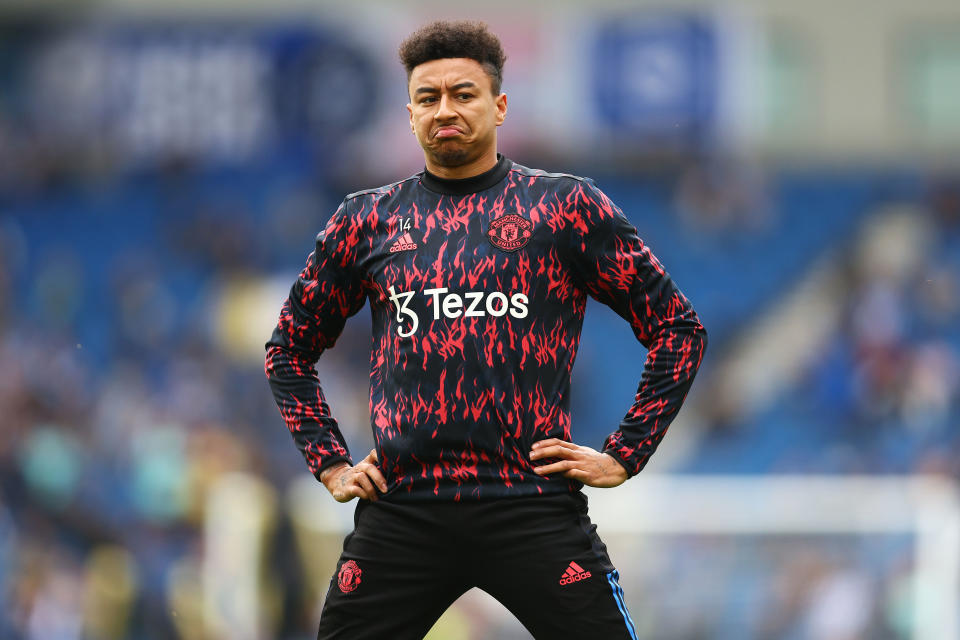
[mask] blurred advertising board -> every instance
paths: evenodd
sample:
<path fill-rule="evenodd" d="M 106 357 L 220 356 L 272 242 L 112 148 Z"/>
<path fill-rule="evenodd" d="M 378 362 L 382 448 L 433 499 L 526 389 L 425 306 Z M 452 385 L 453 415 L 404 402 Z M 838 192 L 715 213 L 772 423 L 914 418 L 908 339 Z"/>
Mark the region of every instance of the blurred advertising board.
<path fill-rule="evenodd" d="M 600 126 L 622 139 L 646 140 L 651 139 L 670 146 L 683 148 L 695 145 L 713 124 L 717 98 L 718 45 L 715 30 L 710 20 L 696 15 L 657 15 L 633 14 L 626 16 L 608 17 L 597 23 L 591 35 L 591 106 Z"/>
<path fill-rule="evenodd" d="M 130 18 L 55 24 L 36 19 L 26 27 L 30 37 L 12 37 L 24 33 L 25 24 L 7 25 L 6 54 L 0 80 L 1 115 L 13 142 L 69 152 L 134 167 L 173 159 L 215 163 L 252 162 L 269 155 L 307 152 L 307 157 L 339 155 L 346 163 L 363 157 L 367 171 L 384 174 L 417 170 L 422 162 L 407 125 L 404 73 L 396 57 L 396 47 L 413 29 L 435 17 L 415 10 L 394 21 L 387 15 L 375 22 L 329 12 L 300 20 L 277 16 L 265 21 L 220 18 Z M 585 8 L 566 5 L 548 13 L 528 8 L 489 21 L 508 52 L 504 89 L 510 98 L 510 117 L 500 133 L 504 151 L 517 157 L 562 155 L 591 159 L 663 149 L 684 152 L 703 144 L 717 126 L 721 44 L 712 15 L 677 11 L 588 12 Z"/>
<path fill-rule="evenodd" d="M 52 28 L 15 50 L 16 61 L 2 91 L 17 98 L 18 110 L 7 115 L 20 123 L 25 134 L 64 146 L 99 147 L 134 161 L 176 155 L 217 160 L 245 160 L 279 145 L 311 141 L 318 143 L 339 139 L 369 117 L 377 102 L 378 87 L 369 53 L 322 27 L 232 25 L 224 23 L 152 23 L 88 26 L 69 29 Z"/>

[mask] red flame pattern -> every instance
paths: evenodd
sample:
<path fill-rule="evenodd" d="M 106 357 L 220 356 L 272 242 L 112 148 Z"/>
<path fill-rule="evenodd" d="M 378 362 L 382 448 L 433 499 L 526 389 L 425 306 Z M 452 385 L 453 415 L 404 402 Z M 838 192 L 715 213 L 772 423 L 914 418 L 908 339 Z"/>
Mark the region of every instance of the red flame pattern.
<path fill-rule="evenodd" d="M 352 461 L 346 444 L 322 392 L 314 365 L 324 350 L 333 346 L 347 319 L 370 301 L 373 323 L 370 380 L 370 418 L 382 470 L 389 484 L 387 499 L 471 499 L 574 491 L 582 485 L 561 476 L 539 477 L 527 456 L 533 442 L 550 436 L 570 440 L 569 387 L 588 295 L 611 307 L 630 324 L 648 354 L 635 399 L 617 430 L 606 439 L 602 449 L 618 459 L 632 476 L 640 471 L 657 447 L 684 400 L 703 357 L 707 336 L 694 310 L 618 208 L 588 180 L 562 174 L 550 174 L 513 164 L 505 179 L 492 188 L 464 196 L 436 194 L 422 185 L 419 174 L 394 184 L 348 196 L 325 227 L 281 310 L 278 324 L 267 346 L 265 369 L 282 416 L 313 474 L 340 460 Z M 467 292 L 525 294 L 529 313 L 519 318 L 512 314 L 450 317 L 434 306 L 443 299 L 422 292 L 440 286 L 462 297 Z M 516 252 L 501 251 L 486 238 L 491 221 L 512 212 L 532 222 L 532 237 Z M 420 318 L 416 332 L 400 338 L 397 310 L 389 298 L 391 286 L 398 292 L 416 292 L 407 305 Z M 390 253 L 405 218 L 418 249 Z"/>

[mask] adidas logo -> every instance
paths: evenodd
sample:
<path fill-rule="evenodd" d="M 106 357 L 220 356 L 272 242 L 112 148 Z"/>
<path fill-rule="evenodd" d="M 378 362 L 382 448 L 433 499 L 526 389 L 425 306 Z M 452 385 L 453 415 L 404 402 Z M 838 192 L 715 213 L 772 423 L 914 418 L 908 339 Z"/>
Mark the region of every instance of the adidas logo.
<path fill-rule="evenodd" d="M 416 249 L 418 245 L 413 240 L 409 233 L 403 233 L 401 237 L 397 239 L 389 249 L 391 253 Z"/>
<path fill-rule="evenodd" d="M 588 578 L 592 575 L 590 571 L 586 571 L 576 563 L 571 561 L 569 565 L 559 581 L 559 585 L 568 585 Z"/>

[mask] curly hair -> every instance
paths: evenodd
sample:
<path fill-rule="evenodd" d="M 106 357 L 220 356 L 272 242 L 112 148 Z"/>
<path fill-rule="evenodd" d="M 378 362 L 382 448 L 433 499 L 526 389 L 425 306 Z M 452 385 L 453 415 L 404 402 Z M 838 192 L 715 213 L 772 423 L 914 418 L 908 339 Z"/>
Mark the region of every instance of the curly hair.
<path fill-rule="evenodd" d="M 507 57 L 497 36 L 490 32 L 485 23 L 476 21 L 437 21 L 420 28 L 403 41 L 399 48 L 399 57 L 406 70 L 408 81 L 415 66 L 437 59 L 448 58 L 470 58 L 480 63 L 491 79 L 493 95 L 498 95 L 501 89 L 503 64 Z"/>

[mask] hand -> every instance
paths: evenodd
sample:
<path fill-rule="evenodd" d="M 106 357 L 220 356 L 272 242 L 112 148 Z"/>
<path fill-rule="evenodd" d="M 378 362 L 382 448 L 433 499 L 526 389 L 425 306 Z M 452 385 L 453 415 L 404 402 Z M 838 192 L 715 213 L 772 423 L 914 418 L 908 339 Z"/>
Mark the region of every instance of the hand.
<path fill-rule="evenodd" d="M 382 492 L 387 492 L 387 484 L 383 475 L 377 466 L 378 459 L 375 449 L 371 451 L 358 465 L 352 466 L 348 463 L 328 468 L 321 473 L 320 480 L 337 501 L 342 503 L 350 501 L 355 497 L 372 501 L 376 501 L 378 497 L 377 487 Z"/>
<path fill-rule="evenodd" d="M 534 460 L 545 458 L 559 458 L 558 461 L 535 468 L 535 472 L 540 475 L 561 472 L 563 476 L 577 480 L 588 486 L 606 488 L 618 486 L 627 480 L 628 475 L 625 469 L 618 461 L 608 454 L 599 452 L 589 447 L 581 446 L 555 438 L 551 438 L 533 443 L 529 459 Z"/>

